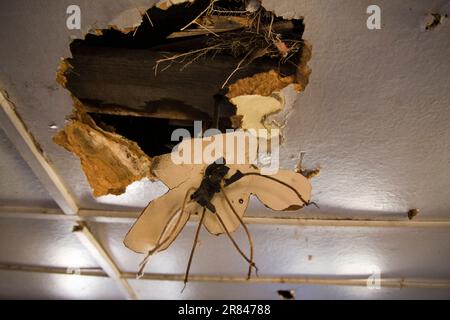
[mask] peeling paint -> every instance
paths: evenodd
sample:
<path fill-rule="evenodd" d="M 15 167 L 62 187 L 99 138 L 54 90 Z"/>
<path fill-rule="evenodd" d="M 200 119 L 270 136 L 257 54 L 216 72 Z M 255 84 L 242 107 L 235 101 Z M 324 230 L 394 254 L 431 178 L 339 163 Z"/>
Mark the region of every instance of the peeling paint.
<path fill-rule="evenodd" d="M 123 32 L 124 33 L 128 33 L 134 30 L 139 27 L 142 22 L 143 16 L 148 8 L 143 6 L 133 8 L 126 10 L 122 12 L 108 23 L 108 26 L 115 29 Z"/>
<path fill-rule="evenodd" d="M 298 92 L 295 89 L 295 85 L 290 84 L 286 87 L 280 91 L 280 95 L 284 98 L 284 104 L 283 109 L 275 114 L 268 115 L 265 121 L 268 125 L 272 127 L 276 127 L 283 131 L 287 123 L 288 119 L 291 115 L 294 109 L 295 102 L 298 96 Z M 283 132 L 280 133 L 283 135 Z"/>
<path fill-rule="evenodd" d="M 160 9 L 165 10 L 172 6 L 173 5 L 180 4 L 186 2 L 194 2 L 194 0 L 161 0 L 163 1 L 159 1 L 155 6 L 159 8 Z"/>
<path fill-rule="evenodd" d="M 237 108 L 236 116 L 232 119 L 233 127 L 237 128 L 250 129 L 275 128 L 282 129 L 286 123 L 299 92 L 304 91 L 309 81 L 311 70 L 307 63 L 311 60 L 312 47 L 309 43 L 305 41 L 296 76 L 284 77 L 274 70 L 264 73 L 257 74 L 252 77 L 241 79 L 230 85 L 227 96 L 230 100 Z"/>
<path fill-rule="evenodd" d="M 428 31 L 434 30 L 435 29 L 444 22 L 445 19 L 448 18 L 448 14 L 434 13 L 430 13 L 425 16 L 424 25 L 424 29 Z"/>
<path fill-rule="evenodd" d="M 270 129 L 271 125 L 265 122 L 267 116 L 278 112 L 282 110 L 284 106 L 284 96 L 279 92 L 274 92 L 271 96 L 253 95 L 243 95 L 232 98 L 231 101 L 237 108 L 236 114 L 242 117 L 241 128 L 246 129 Z"/>
<path fill-rule="evenodd" d="M 59 65 L 57 69 L 56 80 L 56 82 L 62 86 L 62 87 L 66 88 L 67 84 L 67 81 L 66 74 L 69 70 L 73 68 L 67 60 L 68 59 L 61 58 L 60 64 Z"/>
<path fill-rule="evenodd" d="M 154 7 L 158 8 L 162 10 L 166 10 L 173 5 L 180 4 L 186 2 L 194 3 L 194 0 L 169 0 L 165 1 L 160 1 L 157 3 L 150 6 L 139 6 L 127 9 L 122 12 L 116 16 L 107 23 L 102 27 L 94 27 L 89 30 L 88 33 L 94 34 L 99 36 L 103 34 L 103 30 L 108 28 L 117 30 L 125 34 L 136 31 L 142 23 L 143 17 L 145 17 L 148 9 Z"/>

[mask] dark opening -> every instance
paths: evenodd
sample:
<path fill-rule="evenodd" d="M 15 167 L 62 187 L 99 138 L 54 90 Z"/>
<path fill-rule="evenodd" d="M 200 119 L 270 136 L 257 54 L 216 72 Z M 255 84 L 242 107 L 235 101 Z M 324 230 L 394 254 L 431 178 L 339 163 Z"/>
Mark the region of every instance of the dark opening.
<path fill-rule="evenodd" d="M 294 300 L 295 298 L 295 292 L 292 290 L 278 290 L 277 292 L 280 296 L 282 299 L 289 300 Z"/>
<path fill-rule="evenodd" d="M 304 29 L 303 20 L 284 20 L 261 7 L 258 11 L 245 13 L 245 0 L 222 0 L 213 3 L 209 0 L 198 0 L 171 6 L 166 11 L 152 6 L 146 13 L 140 26 L 133 32 L 125 33 L 114 29 L 102 30 L 101 35 L 88 34 L 84 40 L 74 40 L 71 45 L 72 58 L 67 59 L 72 68 L 66 71 L 67 88 L 83 105 L 99 126 L 106 127 L 137 143 L 150 157 L 170 152 L 174 144 L 170 139 L 173 129 L 186 128 L 193 134 L 193 124 L 195 120 L 202 120 L 204 130 L 214 126 L 223 131 L 232 127 L 231 117 L 237 112 L 226 96 L 228 90 L 223 81 L 229 78 L 228 84 L 259 73 L 275 70 L 284 76 L 296 74 L 303 44 L 302 39 Z M 215 21 L 212 28 L 228 28 L 227 31 L 207 32 L 196 24 L 181 30 L 207 9 L 205 21 Z M 203 55 L 158 62 L 165 58 L 218 46 L 220 50 L 209 50 Z M 291 55 L 281 57 L 276 41 L 283 41 L 296 51 Z M 234 21 L 247 21 L 249 26 L 233 25 Z M 244 67 L 236 69 L 243 60 Z"/>
<path fill-rule="evenodd" d="M 184 120 L 174 120 L 162 118 L 152 118 L 94 113 L 90 113 L 97 125 L 108 130 L 112 130 L 117 133 L 137 143 L 144 152 L 151 157 L 171 152 L 173 147 L 180 141 L 171 141 L 172 132 L 176 129 L 182 128 L 188 130 L 191 136 L 194 137 L 194 121 Z M 229 120 L 224 120 L 219 127 L 222 132 L 231 127 Z M 211 121 L 205 121 L 202 128 L 203 132 L 211 127 L 207 125 Z"/>

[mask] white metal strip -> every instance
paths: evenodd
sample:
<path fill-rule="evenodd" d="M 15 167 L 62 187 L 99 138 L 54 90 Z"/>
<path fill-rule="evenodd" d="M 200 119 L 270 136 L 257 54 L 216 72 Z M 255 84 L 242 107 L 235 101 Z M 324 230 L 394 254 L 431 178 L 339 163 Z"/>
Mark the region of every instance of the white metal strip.
<path fill-rule="evenodd" d="M 318 285 L 351 286 L 366 286 L 371 279 L 362 277 L 358 278 L 329 277 L 301 276 L 278 277 L 262 276 L 252 278 L 249 280 L 245 277 L 210 275 L 190 275 L 189 280 L 191 282 L 241 283 L 248 284 L 271 284 L 282 283 L 302 285 Z M 380 287 L 393 288 L 420 288 L 441 289 L 450 288 L 450 279 L 438 279 L 418 278 L 414 279 L 400 278 L 380 278 Z M 10 264 L 0 264 L 0 271 L 15 271 L 22 272 L 71 275 L 66 268 L 62 268 L 39 266 L 18 265 Z M 146 274 L 139 280 L 156 281 L 169 281 L 184 282 L 184 274 Z M 106 274 L 98 270 L 80 270 L 79 276 L 105 277 Z M 136 273 L 121 273 L 122 280 L 129 279 L 136 279 Z"/>
<path fill-rule="evenodd" d="M 16 111 L 15 107 L 4 92 L 0 91 L 0 123 L 6 134 L 15 146 L 23 158 L 31 168 L 33 172 L 47 190 L 66 216 L 72 216 L 76 221 L 80 219 L 78 215 L 79 208 L 74 197 L 66 186 L 64 182 L 46 158 L 43 152 Z M 85 247 L 98 262 L 108 275 L 115 280 L 123 293 L 130 299 L 136 299 L 137 297 L 135 293 L 126 280 L 122 278 L 114 262 L 106 253 L 94 237 L 86 227 L 82 227 L 75 233 L 81 242 Z M 38 214 L 40 218 L 55 217 L 57 215 L 46 212 Z"/>
<path fill-rule="evenodd" d="M 107 275 L 117 283 L 119 288 L 126 296 L 129 299 L 135 300 L 138 299 L 136 294 L 129 284 L 127 280 L 123 278 L 120 271 L 115 263 L 101 245 L 92 234 L 84 223 L 80 223 L 74 227 L 73 232 L 84 246 L 91 254 L 92 256 L 101 267 L 105 271 Z"/>
<path fill-rule="evenodd" d="M 450 220 L 389 220 L 369 219 L 365 220 L 361 219 L 357 220 L 344 219 L 346 220 L 317 218 L 313 219 L 309 218 L 289 218 L 267 217 L 247 217 L 243 220 L 248 224 L 273 225 L 309 226 L 326 227 L 366 227 L 389 228 L 450 228 Z M 34 219 L 55 220 L 70 220 L 77 221 L 82 220 L 90 222 L 111 223 L 121 223 L 132 224 L 141 212 L 89 210 L 80 209 L 77 216 L 64 215 L 60 210 L 56 209 L 37 208 L 15 207 L 0 207 L 0 218 Z M 199 217 L 193 216 L 190 222 L 197 222 Z"/>
<path fill-rule="evenodd" d="M 23 158 L 31 168 L 33 172 L 55 201 L 66 214 L 76 214 L 78 211 L 78 207 L 74 198 L 61 178 L 45 157 L 42 151 L 28 130 L 20 117 L 17 113 L 13 104 L 8 99 L 7 95 L 0 90 L 0 123 L 7 136 L 13 143 Z"/>

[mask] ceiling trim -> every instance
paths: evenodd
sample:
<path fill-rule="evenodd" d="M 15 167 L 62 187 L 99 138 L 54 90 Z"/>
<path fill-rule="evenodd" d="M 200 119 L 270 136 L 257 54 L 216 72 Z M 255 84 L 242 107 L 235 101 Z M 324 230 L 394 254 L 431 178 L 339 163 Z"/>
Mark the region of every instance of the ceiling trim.
<path fill-rule="evenodd" d="M 90 253 L 95 260 L 101 267 L 109 277 L 115 281 L 120 284 L 119 288 L 125 296 L 132 300 L 137 300 L 138 296 L 130 285 L 127 280 L 124 279 L 118 267 L 110 256 L 101 245 L 87 227 L 84 223 L 80 222 L 73 228 L 73 232 L 79 240 Z"/>
<path fill-rule="evenodd" d="M 75 198 L 71 193 L 61 177 L 58 174 L 44 154 L 44 152 L 34 138 L 17 112 L 15 106 L 8 98 L 6 93 L 0 90 L 0 123 L 6 134 L 38 179 L 61 209 L 63 212 L 56 214 L 71 218 L 75 221 L 83 220 L 78 215 L 79 209 Z M 77 235 L 80 242 L 91 254 L 105 271 L 116 283 L 121 292 L 129 299 L 138 299 L 137 295 L 129 284 L 127 280 L 122 278 L 115 263 L 111 258 L 107 256 L 106 252 L 92 234 L 86 229 L 81 228 Z"/>
<path fill-rule="evenodd" d="M 0 90 L 0 123 L 6 134 L 38 179 L 65 214 L 76 214 L 79 208 L 74 197 L 69 190 L 62 179 L 45 156 L 42 149 L 31 134 L 19 115 L 18 114 L 14 105 L 8 98 L 7 94 Z"/>
<path fill-rule="evenodd" d="M 227 283 L 258 284 L 278 284 L 316 285 L 341 286 L 366 287 L 371 278 L 363 276 L 358 278 L 338 277 L 296 276 L 287 276 L 283 277 L 269 276 L 261 276 L 252 278 L 248 280 L 247 277 L 233 276 L 205 275 L 189 275 L 189 282 L 204 282 Z M 71 276 L 75 275 L 80 276 L 107 277 L 106 273 L 100 270 L 84 269 L 75 270 L 68 268 L 25 265 L 5 264 L 0 264 L 0 271 L 10 271 L 34 273 L 38 273 L 55 274 Z M 419 288 L 442 289 L 450 288 L 450 279 L 412 278 L 383 278 L 379 279 L 381 288 Z M 122 272 L 120 274 L 122 279 L 145 281 L 167 281 L 184 282 L 185 274 L 145 274 L 141 279 L 136 279 L 136 273 Z"/>
<path fill-rule="evenodd" d="M 313 218 L 290 218 L 268 217 L 253 217 L 245 216 L 243 219 L 245 223 L 259 225 L 271 225 L 280 226 L 284 225 L 293 226 L 337 227 L 358 227 L 391 228 L 450 228 L 450 219 L 434 220 L 421 220 L 417 219 L 411 220 L 407 220 L 355 219 L 335 219 Z M 56 220 L 63 220 L 78 221 L 82 220 L 90 222 L 107 223 L 122 223 L 133 224 L 141 211 L 116 211 L 80 209 L 77 216 L 65 215 L 61 210 L 52 208 L 3 207 L 0 206 L 0 218 L 31 219 Z M 199 217 L 194 214 L 189 222 L 197 222 Z"/>

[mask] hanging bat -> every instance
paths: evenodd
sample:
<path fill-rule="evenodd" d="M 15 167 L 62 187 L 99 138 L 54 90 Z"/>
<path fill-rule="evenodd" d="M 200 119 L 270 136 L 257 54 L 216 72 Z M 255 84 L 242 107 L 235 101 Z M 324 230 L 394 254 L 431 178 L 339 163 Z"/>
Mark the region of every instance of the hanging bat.
<path fill-rule="evenodd" d="M 154 158 L 152 171 L 170 190 L 162 196 L 150 202 L 129 231 L 124 240 L 125 246 L 138 253 L 147 254 L 140 266 L 138 276 L 142 276 L 147 262 L 152 255 L 168 248 L 176 238 L 192 215 L 199 213 L 200 217 L 186 271 L 184 281 L 186 285 L 200 230 L 203 224 L 212 235 L 226 234 L 240 254 L 249 264 L 248 275 L 249 279 L 253 268 L 258 272 L 254 262 L 253 243 L 249 230 L 243 221 L 243 217 L 248 206 L 250 195 L 254 195 L 266 206 L 274 210 L 283 211 L 296 210 L 314 203 L 310 202 L 311 192 L 311 186 L 309 180 L 300 173 L 284 170 L 280 170 L 274 175 L 262 175 L 260 169 L 252 164 L 250 153 L 246 144 L 243 164 L 233 164 L 234 157 L 238 151 L 236 145 L 229 150 L 224 147 L 222 154 L 217 157 L 217 161 L 211 163 L 191 164 L 176 164 L 172 161 L 171 154 L 167 154 Z M 185 152 L 194 153 L 195 146 L 199 145 L 204 149 L 212 146 L 211 138 L 184 139 L 178 146 Z M 243 227 L 248 239 L 250 247 L 249 257 L 244 253 L 231 235 L 239 226 Z M 223 134 L 223 138 L 237 138 L 246 133 L 238 132 Z"/>

